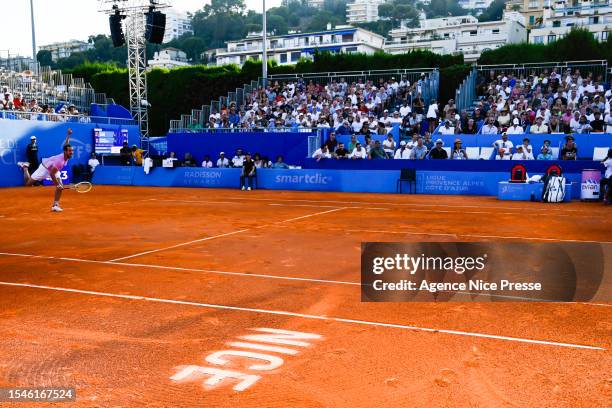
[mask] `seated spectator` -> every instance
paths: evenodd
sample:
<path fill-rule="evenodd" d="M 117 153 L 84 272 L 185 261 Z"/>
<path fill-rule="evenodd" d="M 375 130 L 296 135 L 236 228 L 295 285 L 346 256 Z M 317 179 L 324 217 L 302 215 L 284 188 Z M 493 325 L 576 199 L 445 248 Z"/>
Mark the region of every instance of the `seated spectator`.
<path fill-rule="evenodd" d="M 344 120 L 342 124 L 336 129 L 336 133 L 339 135 L 345 135 L 352 134 L 353 132 L 353 130 L 351 126 L 350 125 L 348 120 Z"/>
<path fill-rule="evenodd" d="M 333 157 L 337 159 L 346 159 L 348 158 L 350 153 L 345 147 L 344 143 L 339 143 L 338 147 L 334 153 Z"/>
<path fill-rule="evenodd" d="M 430 151 L 433 149 L 434 145 L 433 141 L 431 140 L 431 136 L 430 132 L 425 132 L 423 143 L 426 148 Z"/>
<path fill-rule="evenodd" d="M 548 126 L 543 123 L 544 117 L 539 115 L 536 119 L 536 124 L 532 125 L 530 129 L 530 133 L 533 134 L 548 134 L 549 130 Z"/>
<path fill-rule="evenodd" d="M 262 159 L 261 155 L 259 153 L 255 153 L 254 157 L 253 158 L 256 168 L 258 169 L 267 167 L 267 160 Z"/>
<path fill-rule="evenodd" d="M 336 136 L 334 132 L 330 132 L 327 140 L 325 143 L 327 147 L 329 152 L 332 153 L 336 150 L 338 143 Z"/>
<path fill-rule="evenodd" d="M 422 137 L 419 136 L 417 139 L 417 143 L 410 150 L 410 158 L 416 160 L 422 160 L 426 158 L 429 150 L 425 145 Z"/>
<path fill-rule="evenodd" d="M 604 133 L 605 123 L 603 119 L 601 118 L 601 114 L 598 110 L 593 113 L 594 119 L 590 122 L 591 132 L 592 133 Z"/>
<path fill-rule="evenodd" d="M 478 128 L 476 122 L 473 120 L 475 119 L 469 118 L 466 125 L 462 130 L 464 134 L 475 134 L 478 132 Z"/>
<path fill-rule="evenodd" d="M 386 140 L 384 141 L 383 142 L 383 147 L 385 152 L 387 156 L 387 158 L 393 158 L 395 153 L 396 145 L 395 141 L 392 134 L 390 133 L 389 133 Z"/>
<path fill-rule="evenodd" d="M 510 126 L 507 130 L 506 134 L 524 134 L 524 128 L 520 126 L 520 122 L 519 119 L 515 118 L 512 122 L 512 126 Z"/>
<path fill-rule="evenodd" d="M 495 121 L 493 118 L 489 118 L 486 124 L 483 126 L 481 134 L 499 134 L 498 129 L 495 125 Z"/>
<path fill-rule="evenodd" d="M 366 149 L 361 146 L 361 143 L 358 142 L 353 150 L 349 156 L 350 159 L 365 159 L 368 157 L 367 154 Z"/>
<path fill-rule="evenodd" d="M 580 134 L 585 134 L 590 133 L 591 129 L 591 127 L 587 119 L 586 115 L 581 115 L 578 123 L 574 132 Z"/>
<path fill-rule="evenodd" d="M 172 151 L 173 152 L 170 152 L 168 157 L 166 160 L 170 161 L 172 164 L 172 168 L 180 167 L 181 165 L 181 163 L 176 156 L 176 153 Z"/>
<path fill-rule="evenodd" d="M 232 159 L 231 163 L 232 167 L 237 168 L 242 168 L 243 166 L 243 162 L 245 157 L 243 154 L 242 149 L 238 148 L 236 151 L 235 155 Z"/>
<path fill-rule="evenodd" d="M 553 160 L 553 158 L 552 151 L 550 147 L 546 145 L 545 145 L 543 146 L 542 146 L 540 154 L 538 154 L 537 159 L 538 160 Z"/>
<path fill-rule="evenodd" d="M 220 152 L 219 157 L 219 158 L 217 161 L 217 167 L 220 168 L 226 168 L 230 167 L 230 165 L 229 161 L 225 156 L 224 152 Z"/>
<path fill-rule="evenodd" d="M 284 159 L 282 155 L 279 155 L 277 158 L 276 162 L 272 164 L 272 168 L 279 169 L 288 169 L 289 167 L 284 161 Z"/>
<path fill-rule="evenodd" d="M 508 154 L 509 149 L 501 148 L 497 150 L 495 156 L 495 160 L 511 160 L 512 155 L 510 154 Z"/>
<path fill-rule="evenodd" d="M 562 149 L 561 148 L 560 156 L 561 160 L 576 160 L 577 158 L 577 147 L 574 141 L 574 137 L 572 136 L 567 136 L 566 138 L 566 142 Z"/>
<path fill-rule="evenodd" d="M 551 116 L 548 125 L 548 133 L 553 134 L 558 134 L 563 133 L 563 127 L 557 116 Z"/>
<path fill-rule="evenodd" d="M 330 152 L 329 152 L 326 144 L 322 144 L 319 149 L 318 149 L 313 153 L 312 158 L 317 159 L 315 160 L 319 161 L 323 159 L 328 159 L 332 157 Z"/>
<path fill-rule="evenodd" d="M 353 134 L 351 137 L 348 147 L 348 149 L 351 153 L 355 148 L 358 143 L 359 143 L 357 138 L 356 135 Z"/>
<path fill-rule="evenodd" d="M 514 146 L 512 142 L 513 141 L 508 140 L 507 132 L 503 132 L 500 140 L 496 140 L 493 144 L 493 146 L 497 151 L 499 155 L 499 150 L 503 150 L 504 155 L 502 159 L 509 160 L 510 160 L 512 153 L 512 149 Z"/>
<path fill-rule="evenodd" d="M 411 149 L 409 149 L 408 150 L 406 141 L 401 141 L 400 143 L 400 147 L 394 154 L 394 159 L 409 159 L 411 154 Z"/>
<path fill-rule="evenodd" d="M 437 139 L 435 143 L 435 147 L 433 148 L 429 154 L 429 158 L 432 159 L 448 159 L 448 155 L 447 151 L 443 148 L 443 143 L 442 139 Z"/>
<path fill-rule="evenodd" d="M 512 155 L 512 160 L 534 160 L 534 158 L 532 154 L 525 151 L 526 150 L 523 145 L 519 145 L 516 147 L 516 151 L 517 152 Z"/>
<path fill-rule="evenodd" d="M 212 160 L 211 160 L 209 155 L 205 155 L 202 163 L 201 167 L 206 168 L 213 168 L 214 166 Z"/>
<path fill-rule="evenodd" d="M 185 155 L 183 163 L 183 166 L 188 167 L 196 167 L 197 165 L 197 164 L 194 157 L 190 154 L 192 153 L 187 152 Z"/>
<path fill-rule="evenodd" d="M 444 126 L 443 126 L 439 129 L 439 133 L 443 135 L 451 135 L 455 133 L 455 129 L 449 125 L 451 125 L 451 123 L 448 119 L 444 122 Z"/>
<path fill-rule="evenodd" d="M 122 147 L 120 150 L 120 162 L 122 166 L 126 166 L 130 165 L 133 158 L 131 149 L 130 148 L 127 141 L 125 142 L 124 142 Z"/>
<path fill-rule="evenodd" d="M 456 160 L 467 160 L 468 158 L 466 151 L 462 147 L 462 142 L 460 139 L 456 139 L 451 153 L 451 159 Z"/>
<path fill-rule="evenodd" d="M 529 160 L 533 160 L 533 148 L 530 143 L 530 139 L 526 137 L 523 140 L 523 145 L 522 143 L 524 153 L 531 156 L 531 159 Z"/>
<path fill-rule="evenodd" d="M 376 140 L 374 145 L 371 149 L 369 153 L 369 159 L 387 159 L 387 154 L 384 149 L 383 149 L 380 141 Z"/>
<path fill-rule="evenodd" d="M 254 179 L 256 176 L 256 167 L 254 162 L 251 157 L 250 153 L 247 152 L 243 160 L 243 164 L 240 178 L 241 186 L 242 190 L 251 190 L 254 186 Z M 247 184 L 244 180 L 248 181 L 248 189 Z"/>

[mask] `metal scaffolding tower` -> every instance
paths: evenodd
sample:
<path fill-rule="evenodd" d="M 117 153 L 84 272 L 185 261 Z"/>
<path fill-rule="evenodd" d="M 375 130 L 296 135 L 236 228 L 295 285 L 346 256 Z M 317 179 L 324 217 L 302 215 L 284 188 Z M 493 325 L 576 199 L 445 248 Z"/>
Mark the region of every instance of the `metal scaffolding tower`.
<path fill-rule="evenodd" d="M 135 121 L 139 124 L 141 131 L 141 145 L 143 149 L 148 151 L 148 138 L 149 134 L 148 121 L 148 110 L 149 104 L 147 96 L 146 53 L 146 41 L 145 37 L 146 27 L 146 14 L 152 8 L 159 10 L 170 7 L 167 3 L 160 0 L 99 0 L 99 10 L 109 15 L 119 13 L 125 17 L 123 27 L 127 46 L 128 56 L 129 89 L 130 97 L 130 111 Z"/>

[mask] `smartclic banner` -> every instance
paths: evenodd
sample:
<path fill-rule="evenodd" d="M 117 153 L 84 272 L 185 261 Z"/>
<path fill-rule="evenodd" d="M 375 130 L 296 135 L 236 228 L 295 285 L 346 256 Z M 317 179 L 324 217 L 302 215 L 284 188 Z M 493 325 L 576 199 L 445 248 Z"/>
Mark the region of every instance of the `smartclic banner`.
<path fill-rule="evenodd" d="M 362 302 L 441 302 L 448 301 L 471 302 L 521 302 L 525 301 L 546 302 L 587 302 L 591 301 L 612 302 L 612 274 L 609 266 L 612 259 L 612 245 L 601 243 L 514 243 L 470 242 L 378 243 L 362 243 L 361 266 Z"/>

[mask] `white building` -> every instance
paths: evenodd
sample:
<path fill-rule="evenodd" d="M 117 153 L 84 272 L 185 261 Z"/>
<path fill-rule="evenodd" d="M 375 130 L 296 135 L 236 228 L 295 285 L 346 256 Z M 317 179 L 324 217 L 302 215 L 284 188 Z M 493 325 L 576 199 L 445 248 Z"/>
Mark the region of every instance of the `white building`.
<path fill-rule="evenodd" d="M 164 37 L 163 42 L 166 43 L 178 38 L 187 33 L 193 34 L 193 30 L 190 17 L 185 13 L 179 12 L 172 9 L 168 9 L 166 13 L 166 28 Z"/>
<path fill-rule="evenodd" d="M 600 41 L 606 41 L 612 28 L 612 7 L 608 0 L 586 0 L 566 1 L 558 0 L 553 2 L 551 6 L 544 8 L 541 24 L 537 24 L 531 31 L 529 41 L 531 43 L 547 44 L 562 38 L 569 33 L 572 27 L 579 27 L 587 29 L 594 34 L 595 38 Z"/>
<path fill-rule="evenodd" d="M 171 48 L 165 48 L 158 52 L 155 52 L 153 59 L 148 61 L 148 67 L 152 69 L 155 68 L 165 68 L 170 69 L 189 65 L 186 53 L 183 51 L 175 48 L 169 47 Z"/>
<path fill-rule="evenodd" d="M 485 9 L 489 7 L 493 0 L 459 0 L 458 3 L 463 9 L 470 10 L 474 12 L 477 15 L 481 14 Z"/>
<path fill-rule="evenodd" d="M 378 9 L 379 5 L 383 4 L 386 0 L 355 0 L 355 1 L 346 5 L 346 19 L 349 24 L 360 23 L 374 22 L 379 20 Z"/>
<path fill-rule="evenodd" d="M 322 8 L 324 4 L 324 0 L 306 0 L 306 4 L 310 7 L 318 8 Z"/>
<path fill-rule="evenodd" d="M 59 59 L 66 58 L 70 57 L 73 53 L 78 52 L 83 52 L 93 48 L 93 45 L 87 42 L 75 40 L 72 40 L 64 42 L 59 42 L 41 46 L 40 45 L 39 50 L 43 50 L 50 51 L 54 62 Z"/>
<path fill-rule="evenodd" d="M 516 20 L 508 19 L 500 21 L 480 22 L 473 15 L 462 16 L 422 20 L 419 28 L 409 28 L 403 27 L 389 31 L 391 39 L 385 45 L 385 51 L 392 54 L 405 53 L 414 50 L 428 50 L 440 54 L 454 54 L 463 53 L 466 62 L 473 62 L 477 60 L 483 51 L 495 49 L 507 44 L 527 42 L 527 32 L 525 26 Z"/>
<path fill-rule="evenodd" d="M 349 26 L 340 26 L 335 29 L 321 32 L 292 34 L 279 36 L 271 36 L 267 38 L 268 60 L 274 60 L 280 65 L 296 64 L 301 57 L 311 58 L 315 51 L 320 51 L 373 54 L 374 52 L 383 50 L 384 37 L 366 30 Z M 263 46 L 261 33 L 236 41 L 227 42 L 227 49 L 222 52 L 216 52 L 217 65 L 234 64 L 241 65 L 249 58 L 256 60 L 261 58 Z"/>

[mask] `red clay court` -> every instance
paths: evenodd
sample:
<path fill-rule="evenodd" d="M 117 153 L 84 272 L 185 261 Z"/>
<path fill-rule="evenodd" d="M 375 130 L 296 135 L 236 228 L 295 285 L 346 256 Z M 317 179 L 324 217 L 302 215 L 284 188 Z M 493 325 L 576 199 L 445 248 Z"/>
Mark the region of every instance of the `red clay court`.
<path fill-rule="evenodd" d="M 501 202 L 488 197 L 363 194 L 116 187 L 96 186 L 90 194 L 65 193 L 62 214 L 49 214 L 52 191 L 47 188 L 2 189 L 0 256 L 0 387 L 76 387 L 77 401 L 65 405 L 83 407 L 594 407 L 609 406 L 612 396 L 612 303 L 361 303 L 360 298 L 360 243 L 370 241 L 583 241 L 610 242 L 612 223 L 609 207 L 577 202 L 556 206 L 526 202 Z M 280 330 L 311 334 L 277 343 L 259 351 L 243 346 L 257 336 L 287 333 Z M 214 374 L 206 367 L 234 371 L 238 378 L 220 380 L 216 387 L 205 384 Z M 267 361 L 244 354 L 218 354 L 229 349 L 276 356 Z M 611 259 L 606 260 L 609 281 Z M 23 403 L 13 406 L 45 406 Z"/>

